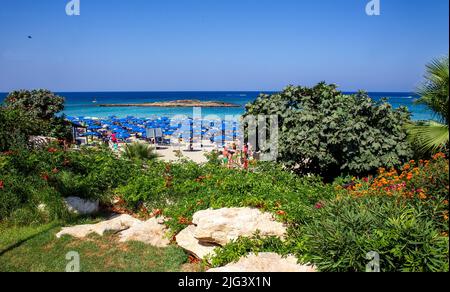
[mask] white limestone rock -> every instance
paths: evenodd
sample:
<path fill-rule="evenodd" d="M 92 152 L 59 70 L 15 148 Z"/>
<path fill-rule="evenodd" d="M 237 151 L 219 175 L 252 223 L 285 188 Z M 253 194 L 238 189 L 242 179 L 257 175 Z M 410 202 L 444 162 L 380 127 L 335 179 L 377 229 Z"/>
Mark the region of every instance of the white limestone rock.
<path fill-rule="evenodd" d="M 153 218 L 145 222 L 141 222 L 132 226 L 128 229 L 123 231 L 119 234 L 120 238 L 120 242 L 136 241 L 145 243 L 146 244 L 161 248 L 169 246 L 170 242 L 167 236 L 167 228 L 163 225 L 164 219 L 159 218 Z"/>
<path fill-rule="evenodd" d="M 214 249 L 218 247 L 217 245 L 207 243 L 203 243 L 194 237 L 194 235 L 196 228 L 195 226 L 191 225 L 179 233 L 176 237 L 176 241 L 178 245 L 192 255 L 199 259 L 204 259 L 205 257 L 214 253 Z"/>
<path fill-rule="evenodd" d="M 95 224 L 81 225 L 70 227 L 63 228 L 56 236 L 60 238 L 65 235 L 69 235 L 78 238 L 84 238 L 91 234 L 97 234 L 103 236 L 105 232 L 119 232 L 127 229 L 142 222 L 128 215 L 120 215 L 112 218 L 112 219 Z"/>
<path fill-rule="evenodd" d="M 254 254 L 251 254 L 246 257 L 241 258 L 237 263 L 232 263 L 220 268 L 214 268 L 207 271 L 208 272 L 235 273 L 250 273 L 283 272 L 316 272 L 316 268 L 312 266 L 306 265 L 301 265 L 297 263 L 297 259 L 293 256 L 291 256 L 284 258 L 279 255 L 275 253 L 259 253 L 258 255 Z"/>
<path fill-rule="evenodd" d="M 197 226 L 194 232 L 194 237 L 200 241 L 216 244 L 223 246 L 241 237 L 252 237 L 258 230 L 260 235 L 264 237 L 273 236 L 284 238 L 287 231 L 286 227 L 281 223 L 276 221 L 270 213 L 263 213 L 257 209 L 249 208 L 225 208 L 217 210 L 208 210 L 197 212 L 193 217 L 193 224 Z"/>

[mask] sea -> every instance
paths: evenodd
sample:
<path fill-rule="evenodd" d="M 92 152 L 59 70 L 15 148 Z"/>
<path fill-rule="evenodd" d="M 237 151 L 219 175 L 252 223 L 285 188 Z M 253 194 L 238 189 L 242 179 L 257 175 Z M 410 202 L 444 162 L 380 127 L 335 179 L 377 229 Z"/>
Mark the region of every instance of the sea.
<path fill-rule="evenodd" d="M 201 117 L 214 116 L 221 118 L 228 116 L 241 116 L 245 111 L 245 105 L 255 100 L 262 93 L 271 94 L 275 92 L 241 91 L 243 92 L 222 92 L 190 91 L 188 92 L 58 92 L 57 94 L 66 98 L 65 108 L 63 114 L 73 117 L 87 117 L 106 118 L 112 116 L 122 118 L 130 116 L 144 118 L 185 116 L 190 117 L 194 116 L 192 108 L 162 108 L 140 107 L 100 107 L 101 104 L 121 104 L 146 103 L 168 101 L 192 99 L 203 101 L 221 101 L 241 105 L 237 108 L 201 108 Z M 412 120 L 429 120 L 433 119 L 433 113 L 424 106 L 415 104 L 415 100 L 419 97 L 413 93 L 403 92 L 372 92 L 368 95 L 375 100 L 380 100 L 385 98 L 396 108 L 402 106 L 406 106 L 412 114 Z M 0 93 L 0 101 L 3 101 L 8 93 Z M 353 92 L 346 92 L 347 95 Z"/>

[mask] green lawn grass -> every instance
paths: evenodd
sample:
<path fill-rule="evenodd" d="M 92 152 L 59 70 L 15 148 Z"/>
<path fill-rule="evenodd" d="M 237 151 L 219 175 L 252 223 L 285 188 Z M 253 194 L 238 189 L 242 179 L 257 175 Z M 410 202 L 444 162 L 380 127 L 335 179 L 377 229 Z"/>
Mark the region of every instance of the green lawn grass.
<path fill-rule="evenodd" d="M 69 261 L 65 259 L 67 253 L 72 251 L 79 252 L 80 258 L 81 272 L 167 272 L 190 271 L 201 271 L 199 266 L 187 264 L 188 258 L 185 252 L 175 245 L 165 248 L 157 248 L 136 242 L 124 243 L 119 243 L 116 235 L 111 234 L 101 237 L 94 235 L 82 240 L 66 236 L 58 240 L 55 235 L 62 228 L 58 222 L 46 225 L 33 227 L 18 227 L 8 228 L 0 226 L 0 272 L 64 272 Z"/>

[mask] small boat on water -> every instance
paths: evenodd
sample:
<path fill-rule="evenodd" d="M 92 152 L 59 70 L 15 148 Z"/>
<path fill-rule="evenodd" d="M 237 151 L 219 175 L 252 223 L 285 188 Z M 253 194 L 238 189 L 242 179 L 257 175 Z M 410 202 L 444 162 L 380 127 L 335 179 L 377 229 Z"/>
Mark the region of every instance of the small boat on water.
<path fill-rule="evenodd" d="M 97 103 L 97 101 L 95 97 L 92 102 L 92 103 L 96 104 L 94 103 Z"/>

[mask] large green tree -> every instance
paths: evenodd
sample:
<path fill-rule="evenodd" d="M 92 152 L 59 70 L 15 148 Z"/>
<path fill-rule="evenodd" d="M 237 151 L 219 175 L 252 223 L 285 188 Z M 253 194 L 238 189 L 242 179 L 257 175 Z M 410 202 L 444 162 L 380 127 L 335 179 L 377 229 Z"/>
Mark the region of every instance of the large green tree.
<path fill-rule="evenodd" d="M 10 109 L 18 109 L 23 110 L 27 112 L 35 117 L 39 119 L 45 120 L 49 120 L 53 118 L 57 113 L 61 112 L 64 108 L 64 98 L 57 95 L 48 90 L 41 89 L 37 90 L 28 91 L 26 90 L 14 91 L 9 94 L 5 100 L 5 106 Z"/>
<path fill-rule="evenodd" d="M 448 151 L 449 145 L 449 57 L 447 56 L 441 59 L 437 59 L 428 64 L 426 69 L 425 80 L 418 90 L 420 97 L 417 102 L 426 106 L 435 113 L 436 121 L 422 122 L 408 126 L 409 134 L 409 138 L 415 147 L 419 154 L 430 154 L 441 151 Z"/>
<path fill-rule="evenodd" d="M 33 90 L 31 91 L 21 90 L 11 92 L 4 101 L 4 105 L 0 109 L 0 150 L 3 151 L 27 146 L 29 137 L 35 135 L 40 135 L 71 140 L 71 127 L 65 119 L 57 114 L 64 109 L 64 98 L 56 95 L 48 90 Z"/>
<path fill-rule="evenodd" d="M 324 83 L 320 83 L 312 88 L 288 86 L 283 92 L 271 95 L 262 95 L 255 101 L 247 106 L 245 117 L 263 115 L 277 115 L 280 127 L 278 144 L 279 148 L 278 160 L 290 168 L 300 173 L 312 173 L 331 178 L 344 174 L 366 174 L 372 172 L 380 167 L 391 167 L 400 166 L 403 162 L 411 157 L 412 152 L 409 144 L 404 126 L 410 119 L 410 115 L 406 108 L 402 108 L 394 110 L 391 105 L 385 102 L 376 102 L 363 92 L 352 95 L 346 95 L 337 90 L 337 86 Z"/>

